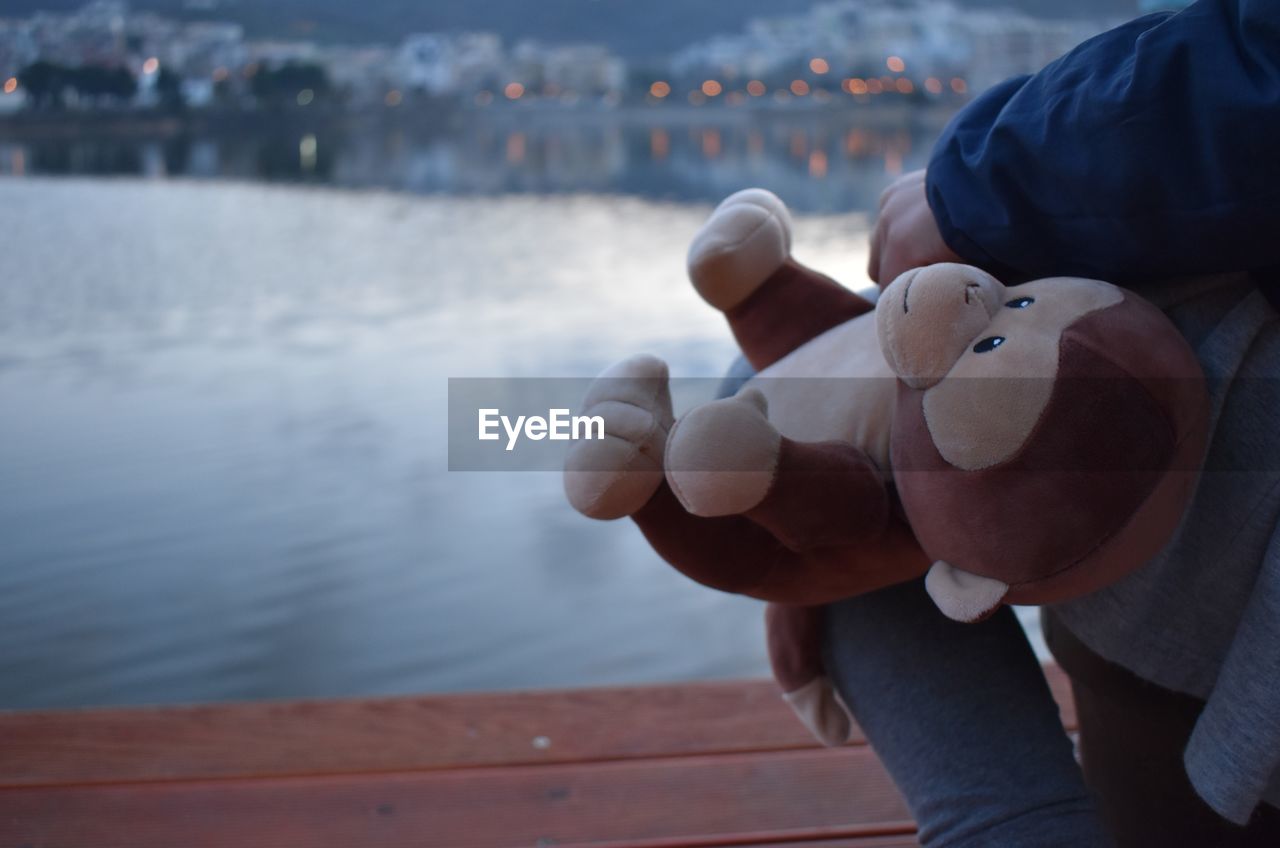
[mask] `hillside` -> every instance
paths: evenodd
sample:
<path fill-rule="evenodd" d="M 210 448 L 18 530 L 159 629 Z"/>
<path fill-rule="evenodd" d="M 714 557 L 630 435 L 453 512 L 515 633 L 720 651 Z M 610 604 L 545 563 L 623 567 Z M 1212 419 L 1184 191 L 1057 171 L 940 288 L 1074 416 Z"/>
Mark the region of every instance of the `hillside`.
<path fill-rule="evenodd" d="M 187 17 L 215 17 L 243 22 L 252 37 L 310 38 L 325 41 L 362 42 L 398 40 L 405 32 L 439 30 L 491 30 L 511 39 L 528 37 L 558 42 L 577 41 L 603 42 L 625 56 L 638 57 L 664 54 L 715 33 L 738 31 L 749 17 L 792 15 L 814 5 L 821 0 L 602 0 L 269 0 L 133 0 L 131 7 Z M 1069 5 L 1050 0 L 957 0 L 961 5 L 1015 7 L 1035 15 L 1095 17 L 1135 15 L 1136 0 L 1077 0 Z M 83 6 L 84 0 L 6 0 L 4 16 L 22 17 L 36 10 L 63 11 Z"/>

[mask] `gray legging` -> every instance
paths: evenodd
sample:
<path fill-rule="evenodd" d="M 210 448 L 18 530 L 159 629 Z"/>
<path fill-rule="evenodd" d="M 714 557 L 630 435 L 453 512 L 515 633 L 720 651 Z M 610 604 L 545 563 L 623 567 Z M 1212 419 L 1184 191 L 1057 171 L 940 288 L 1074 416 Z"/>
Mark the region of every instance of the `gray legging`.
<path fill-rule="evenodd" d="M 919 825 L 921 843 L 928 848 L 1054 846 L 1077 848 L 1109 845 L 1040 666 L 1012 610 L 1004 608 L 982 624 L 960 624 L 945 618 L 933 605 L 919 580 L 830 605 L 826 617 L 826 664 L 840 692 L 904 796 Z"/>

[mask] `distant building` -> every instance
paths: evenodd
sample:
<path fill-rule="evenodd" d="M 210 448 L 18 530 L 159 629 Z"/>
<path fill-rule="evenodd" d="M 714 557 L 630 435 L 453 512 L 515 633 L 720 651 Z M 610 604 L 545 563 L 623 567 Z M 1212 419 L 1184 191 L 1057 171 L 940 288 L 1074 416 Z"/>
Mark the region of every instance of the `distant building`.
<path fill-rule="evenodd" d="M 453 67 L 452 82 L 454 91 L 468 93 L 497 85 L 506 59 L 500 37 L 491 32 L 462 33 L 452 39 L 452 57 Z"/>
<path fill-rule="evenodd" d="M 371 103 L 382 101 L 389 89 L 398 88 L 393 78 L 394 52 L 391 48 L 375 45 L 371 46 L 336 46 L 325 48 L 319 59 L 326 68 L 330 79 L 336 88 L 353 103 Z"/>
<path fill-rule="evenodd" d="M 319 61 L 321 48 L 312 41 L 291 41 L 277 40 L 275 41 L 252 41 L 247 44 L 247 57 L 249 62 L 267 65 L 273 67 L 292 62 L 299 63 L 311 63 Z"/>
<path fill-rule="evenodd" d="M 167 72 L 179 76 L 185 101 L 197 107 L 215 101 L 251 103 L 252 78 L 257 66 L 275 67 L 292 62 L 320 65 L 348 103 L 395 105 L 414 92 L 487 104 L 503 99 L 547 98 L 572 103 L 578 97 L 617 103 L 628 82 L 627 65 L 605 45 L 520 42 L 509 48 L 492 32 L 411 33 L 398 45 L 323 45 L 312 41 L 246 40 L 243 25 L 227 21 L 187 21 L 130 9 L 122 0 L 94 0 L 72 14 L 36 13 L 23 20 L 0 21 L 0 82 L 12 79 L 21 69 L 40 59 L 71 67 L 127 68 L 138 80 L 138 105 L 158 103 L 156 85 Z M 664 62 L 650 63 L 636 93 L 648 92 L 657 78 L 697 102 L 704 95 L 743 104 L 744 92 L 769 90 L 781 100 L 814 95 L 808 102 L 825 102 L 841 90 L 862 96 L 881 93 L 959 95 L 975 92 L 1012 75 L 1033 72 L 1112 22 L 1045 20 L 1004 8 L 962 9 L 952 0 L 831 0 L 792 16 L 734 21 L 731 30 L 689 45 Z M 187 8 L 229 8 L 213 0 L 185 0 Z M 1179 5 L 1182 0 L 1143 0 L 1147 7 Z"/>
<path fill-rule="evenodd" d="M 398 50 L 393 61 L 395 80 L 401 88 L 423 91 L 435 95 L 465 93 L 496 85 L 506 62 L 500 38 L 492 33 L 466 33 L 455 35 L 436 33 L 420 33 L 408 36 Z"/>
<path fill-rule="evenodd" d="M 451 60 L 452 50 L 449 40 L 445 35 L 433 33 L 423 33 L 408 36 L 399 49 L 395 61 L 396 80 L 403 88 L 421 90 L 440 95 L 451 90 L 453 79 Z"/>
<path fill-rule="evenodd" d="M 13 77 L 22 68 L 35 61 L 39 55 L 36 43 L 25 22 L 0 20 L 0 79 L 6 80 Z"/>
<path fill-rule="evenodd" d="M 605 47 L 596 45 L 545 46 L 529 40 L 518 45 L 513 52 L 510 75 L 513 81 L 523 84 L 527 90 L 549 96 L 573 95 L 594 97 L 620 91 L 626 82 L 626 65 Z"/>
<path fill-rule="evenodd" d="M 171 49 L 162 52 L 167 53 L 171 64 L 181 69 L 184 75 L 210 78 L 218 69 L 228 70 L 241 67 L 248 59 L 248 51 L 244 38 L 243 26 L 233 23 L 206 21 L 185 24 Z"/>
<path fill-rule="evenodd" d="M 183 78 L 183 91 L 190 103 L 209 102 L 215 81 L 225 78 L 249 60 L 241 24 L 213 21 L 184 22 L 148 12 L 131 12 L 127 4 L 118 0 L 96 0 L 69 14 L 37 13 L 24 20 L 0 21 L 0 77 L 7 79 L 38 59 L 69 67 L 95 66 L 127 69 L 138 78 L 138 104 L 149 105 L 157 101 L 153 87 L 161 67 Z"/>
<path fill-rule="evenodd" d="M 1034 73 L 1097 32 L 1100 26 L 1074 21 L 1051 21 L 1036 19 L 1023 15 L 992 11 L 971 13 L 966 24 L 972 51 L 968 61 L 968 75 L 975 90 L 981 90 L 1016 75 Z"/>
<path fill-rule="evenodd" d="M 1005 9 L 964 9 L 947 0 L 839 0 L 814 6 L 803 15 L 751 20 L 740 34 L 719 35 L 691 45 L 673 57 L 672 74 L 693 79 L 701 75 L 731 81 L 743 77 L 765 79 L 785 86 L 795 76 L 808 74 L 813 66 L 828 69 L 811 74 L 837 80 L 842 76 L 868 77 L 900 74 L 916 82 L 933 78 L 936 91 L 939 79 L 963 81 L 958 91 L 979 90 L 1010 76 L 1035 71 L 1113 22 L 1048 20 Z"/>

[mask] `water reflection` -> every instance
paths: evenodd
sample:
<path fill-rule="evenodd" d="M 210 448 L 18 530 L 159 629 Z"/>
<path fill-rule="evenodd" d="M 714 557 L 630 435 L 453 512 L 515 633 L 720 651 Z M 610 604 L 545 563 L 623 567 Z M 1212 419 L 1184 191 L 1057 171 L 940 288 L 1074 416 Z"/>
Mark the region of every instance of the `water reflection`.
<path fill-rule="evenodd" d="M 801 115 L 789 121 L 742 120 L 713 124 L 692 122 L 659 126 L 616 119 L 574 123 L 470 123 L 446 132 L 381 126 L 337 128 L 280 128 L 244 133 L 184 133 L 161 138 L 134 138 L 77 136 L 0 141 L 0 173 L 19 175 L 125 175 L 153 177 L 227 178 L 318 183 L 352 187 L 383 187 L 416 192 L 466 194 L 605 192 L 684 201 L 712 201 L 743 185 L 761 185 L 777 191 L 799 210 L 830 211 L 871 208 L 886 179 L 924 163 L 938 128 L 939 115 L 917 123 L 878 127 Z"/>
<path fill-rule="evenodd" d="M 448 473 L 445 435 L 448 376 L 588 376 L 622 356 L 645 349 L 666 356 L 678 376 L 718 376 L 734 351 L 722 319 L 699 300 L 684 278 L 684 247 L 709 207 L 613 196 L 428 197 L 254 184 L 37 178 L 0 180 L 0 410 L 0 708 L 599 684 L 766 674 L 758 605 L 696 587 L 660 563 L 632 526 L 589 522 L 567 508 L 557 474 Z M 864 215 L 800 216 L 797 247 L 814 264 L 856 284 L 865 260 Z M 528 135 L 527 158 L 548 143 Z M 689 133 L 671 133 L 671 145 L 688 144 Z"/>

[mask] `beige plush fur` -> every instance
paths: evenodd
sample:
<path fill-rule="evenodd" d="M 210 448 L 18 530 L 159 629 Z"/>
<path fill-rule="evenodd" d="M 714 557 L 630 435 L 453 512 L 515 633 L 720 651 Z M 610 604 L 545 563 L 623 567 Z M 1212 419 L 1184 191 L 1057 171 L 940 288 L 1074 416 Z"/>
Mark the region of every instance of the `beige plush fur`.
<path fill-rule="evenodd" d="M 746 189 L 730 196 L 719 205 L 708 222 L 694 238 L 688 253 L 688 272 L 696 290 L 710 304 L 724 312 L 746 300 L 787 258 L 791 251 L 791 224 L 788 210 L 773 193 L 757 189 Z"/>
<path fill-rule="evenodd" d="M 636 355 L 616 364 L 604 372 L 593 382 L 583 402 L 584 414 L 602 416 L 607 422 L 605 439 L 577 441 L 567 457 L 563 482 L 569 502 L 582 514 L 602 520 L 610 520 L 631 515 L 647 501 L 662 482 L 664 473 L 663 451 L 674 420 L 666 363 L 654 356 Z"/>
<path fill-rule="evenodd" d="M 834 747 L 848 743 L 852 738 L 853 726 L 850 712 L 840 699 L 829 678 L 824 675 L 813 679 L 798 689 L 784 693 L 784 698 L 809 731 L 824 745 Z"/>
<path fill-rule="evenodd" d="M 1072 278 L 1051 278 L 1003 290 L 1005 298 L 1032 297 L 1036 303 L 1025 309 L 1002 308 L 966 343 L 945 378 L 928 389 L 924 396 L 924 412 L 931 436 L 940 453 L 950 464 L 967 471 L 995 466 L 1015 454 L 1026 443 L 1050 399 L 1058 369 L 1059 348 L 1062 331 L 1086 314 L 1119 303 L 1124 295 L 1119 288 L 1097 281 Z M 983 337 L 1004 337 L 998 354 L 973 354 L 971 345 Z"/>
<path fill-rule="evenodd" d="M 913 388 L 926 388 L 939 382 L 1000 310 L 1006 294 L 1006 288 L 991 276 L 974 267 L 950 263 L 942 263 L 904 272 L 882 294 L 876 310 L 879 341 L 885 358 L 899 378 Z"/>
<path fill-rule="evenodd" d="M 712 517 L 745 513 L 759 504 L 767 494 L 775 475 L 782 437 L 768 419 L 768 406 L 764 395 L 754 389 L 746 389 L 736 396 L 700 406 L 681 418 L 672 430 L 667 445 L 665 463 L 671 488 L 687 511 L 697 516 Z"/>
<path fill-rule="evenodd" d="M 770 420 L 784 436 L 801 441 L 845 440 L 861 447 L 880 468 L 888 468 L 890 438 L 897 379 L 882 355 L 874 327 L 875 315 L 869 312 L 822 334 L 776 362 L 747 384 L 768 398 Z"/>
<path fill-rule="evenodd" d="M 988 616 L 1001 604 L 1009 589 L 1008 585 L 998 580 L 970 573 L 954 567 L 943 561 L 938 561 L 927 574 L 925 584 L 929 595 L 943 613 L 954 620 L 962 622 L 976 622 Z"/>

